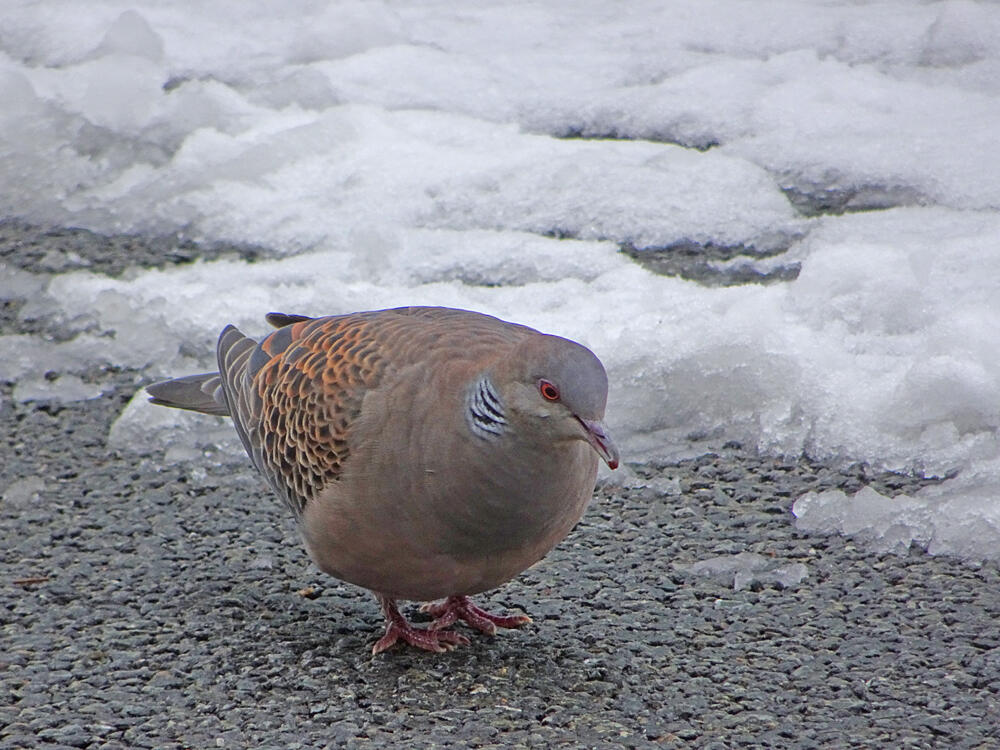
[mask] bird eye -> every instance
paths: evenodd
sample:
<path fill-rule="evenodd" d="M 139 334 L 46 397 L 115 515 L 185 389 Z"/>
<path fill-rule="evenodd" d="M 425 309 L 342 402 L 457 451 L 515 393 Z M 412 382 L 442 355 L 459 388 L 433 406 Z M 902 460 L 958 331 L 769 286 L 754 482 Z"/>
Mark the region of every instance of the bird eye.
<path fill-rule="evenodd" d="M 539 389 L 542 395 L 546 400 L 555 401 L 559 399 L 559 392 L 556 386 L 547 380 L 541 380 L 539 384 Z"/>

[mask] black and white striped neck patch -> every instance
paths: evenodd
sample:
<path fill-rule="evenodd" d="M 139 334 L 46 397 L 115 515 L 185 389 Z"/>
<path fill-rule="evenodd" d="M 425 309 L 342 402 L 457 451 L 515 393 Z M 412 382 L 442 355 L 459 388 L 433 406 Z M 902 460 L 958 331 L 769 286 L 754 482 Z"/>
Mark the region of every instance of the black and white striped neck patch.
<path fill-rule="evenodd" d="M 498 394 L 488 377 L 484 376 L 474 383 L 469 393 L 467 415 L 470 427 L 475 434 L 485 439 L 492 439 L 502 434 L 507 426 L 503 405 Z"/>

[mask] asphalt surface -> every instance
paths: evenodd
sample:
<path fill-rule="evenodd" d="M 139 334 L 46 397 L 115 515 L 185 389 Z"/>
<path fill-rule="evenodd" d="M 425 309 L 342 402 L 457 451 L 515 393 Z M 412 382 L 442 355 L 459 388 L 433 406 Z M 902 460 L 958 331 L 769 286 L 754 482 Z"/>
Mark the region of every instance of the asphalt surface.
<path fill-rule="evenodd" d="M 754 454 L 734 445 L 704 447 L 706 455 L 674 464 L 638 467 L 626 486 L 601 488 L 581 523 L 543 562 L 479 603 L 531 613 L 535 623 L 439 656 L 398 647 L 375 658 L 369 651 L 383 624 L 370 594 L 326 577 L 311 567 L 287 515 L 241 458 L 210 451 L 192 462 L 168 464 L 155 444 L 117 453 L 105 445 L 110 424 L 144 381 L 138 372 L 97 368 L 75 374 L 105 390 L 99 399 L 69 403 L 13 401 L 13 383 L 0 383 L 0 748 L 639 747 L 835 747 L 1000 748 L 1000 574 L 995 563 L 973 565 L 912 550 L 905 556 L 876 556 L 846 539 L 796 532 L 789 509 L 796 496 L 811 489 L 873 487 L 887 494 L 916 490 L 924 479 Z M 116 274 L 132 264 L 160 264 L 228 250 L 187 245 L 177 257 L 175 241 L 117 238 L 0 223 L 0 263 L 42 274 L 81 266 Z M 684 565 L 743 552 L 757 553 L 779 565 L 803 564 L 808 575 L 786 587 L 767 576 L 737 591 L 730 579 L 693 576 Z M 7 299 L 0 310 L 0 332 L 58 336 L 58 320 L 22 320 L 19 300 Z"/>

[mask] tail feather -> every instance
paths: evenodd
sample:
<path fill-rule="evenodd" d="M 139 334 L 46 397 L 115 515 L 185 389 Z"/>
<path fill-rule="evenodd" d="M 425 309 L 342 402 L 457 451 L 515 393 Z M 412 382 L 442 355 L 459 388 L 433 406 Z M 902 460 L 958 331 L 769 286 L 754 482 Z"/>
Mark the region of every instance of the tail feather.
<path fill-rule="evenodd" d="M 247 360 L 258 344 L 231 326 L 227 326 L 219 337 L 217 352 L 221 372 L 193 375 L 170 380 L 147 386 L 146 390 L 151 397 L 150 402 L 159 405 L 222 416 L 233 416 L 226 397 L 233 399 L 237 413 L 242 408 L 244 413 L 248 413 L 250 405 L 239 401 L 247 396 L 239 386 L 240 379 L 245 377 L 247 372 Z M 312 319 L 306 316 L 280 313 L 269 313 L 266 317 L 267 321 L 277 328 Z M 247 443 L 241 418 L 236 418 L 237 430 Z"/>
<path fill-rule="evenodd" d="M 219 373 L 207 373 L 178 378 L 146 386 L 146 390 L 150 395 L 150 403 L 220 416 L 230 416 L 222 389 L 222 381 Z"/>

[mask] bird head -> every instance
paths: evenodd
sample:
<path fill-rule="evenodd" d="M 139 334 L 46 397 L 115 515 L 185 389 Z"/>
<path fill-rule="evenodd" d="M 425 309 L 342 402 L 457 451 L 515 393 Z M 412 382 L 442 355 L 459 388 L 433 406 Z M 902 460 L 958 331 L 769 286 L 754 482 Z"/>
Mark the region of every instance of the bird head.
<path fill-rule="evenodd" d="M 607 375 L 601 362 L 589 349 L 572 341 L 556 336 L 542 334 L 525 339 L 497 368 L 500 394 L 516 425 L 541 439 L 556 442 L 580 440 L 589 444 L 612 470 L 618 467 L 619 452 L 604 423 L 604 418 L 608 389 Z"/>

